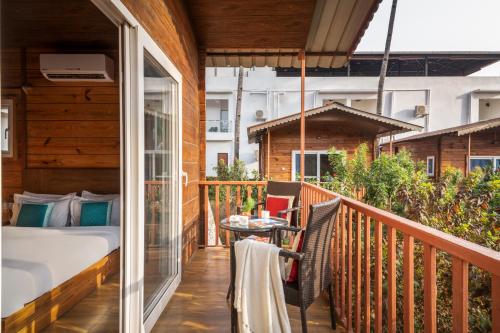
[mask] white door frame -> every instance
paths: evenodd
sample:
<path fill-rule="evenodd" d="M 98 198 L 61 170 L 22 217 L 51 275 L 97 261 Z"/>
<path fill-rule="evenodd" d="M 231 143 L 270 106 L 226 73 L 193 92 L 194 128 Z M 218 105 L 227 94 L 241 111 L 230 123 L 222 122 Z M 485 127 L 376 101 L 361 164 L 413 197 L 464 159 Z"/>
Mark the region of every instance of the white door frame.
<path fill-rule="evenodd" d="M 181 280 L 182 265 L 182 186 L 182 112 L 182 76 L 175 66 L 120 0 L 91 0 L 112 22 L 120 28 L 120 65 L 121 127 L 122 137 L 121 144 L 122 202 L 121 261 L 120 333 L 150 332 Z M 178 84 L 178 98 L 177 131 L 174 135 L 177 141 L 178 164 L 176 176 L 179 195 L 175 203 L 177 210 L 177 226 L 178 252 L 177 275 L 148 317 L 144 318 L 143 290 L 144 284 L 144 139 L 144 103 L 143 52 L 145 48 L 167 71 Z"/>

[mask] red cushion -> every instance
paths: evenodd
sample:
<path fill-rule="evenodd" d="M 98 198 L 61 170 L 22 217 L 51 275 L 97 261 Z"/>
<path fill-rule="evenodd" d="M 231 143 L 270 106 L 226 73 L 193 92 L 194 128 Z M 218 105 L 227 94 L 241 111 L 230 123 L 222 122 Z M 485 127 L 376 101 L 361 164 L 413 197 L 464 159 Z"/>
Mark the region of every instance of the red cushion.
<path fill-rule="evenodd" d="M 279 216 L 277 212 L 288 209 L 289 203 L 289 199 L 287 198 L 280 198 L 268 196 L 266 199 L 266 210 L 270 212 L 270 216 L 286 218 L 286 214 L 281 214 L 284 216 Z"/>
<path fill-rule="evenodd" d="M 287 283 L 293 283 L 297 281 L 298 275 L 298 267 L 299 263 L 298 260 L 294 259 L 292 265 L 288 278 Z M 296 252 L 301 252 L 302 249 L 305 232 L 306 231 L 302 231 L 300 234 L 300 238 L 297 247 Z"/>

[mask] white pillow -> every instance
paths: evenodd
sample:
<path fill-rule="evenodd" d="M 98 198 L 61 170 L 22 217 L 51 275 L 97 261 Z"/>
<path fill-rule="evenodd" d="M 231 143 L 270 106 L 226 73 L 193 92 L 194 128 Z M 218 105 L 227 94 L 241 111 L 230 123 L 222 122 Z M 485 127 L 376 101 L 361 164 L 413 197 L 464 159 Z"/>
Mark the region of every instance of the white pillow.
<path fill-rule="evenodd" d="M 77 193 L 75 192 L 70 193 L 61 195 L 57 194 L 43 194 L 24 191 L 23 194 L 28 196 L 46 199 L 59 199 L 68 196 L 76 196 Z"/>
<path fill-rule="evenodd" d="M 33 203 L 54 203 L 54 206 L 48 222 L 48 227 L 65 227 L 68 225 L 70 213 L 70 206 L 71 200 L 75 197 L 72 195 L 68 195 L 55 199 L 42 198 L 38 197 L 21 194 L 14 194 L 14 204 L 19 204 L 19 206 L 26 202 Z M 17 215 L 13 214 L 10 223 L 14 226 L 17 222 Z"/>
<path fill-rule="evenodd" d="M 107 202 L 111 204 L 111 211 L 113 211 L 114 200 L 102 200 L 90 199 L 76 196 L 71 200 L 70 209 L 70 222 L 71 226 L 80 226 L 81 208 L 82 203 L 87 202 Z M 111 219 L 110 223 L 113 220 Z M 114 224 L 110 224 L 108 225 L 112 225 Z"/>
<path fill-rule="evenodd" d="M 107 201 L 112 200 L 111 223 L 110 225 L 115 226 L 120 226 L 120 194 L 103 194 L 105 195 L 96 194 L 83 190 L 81 197 L 86 199 L 90 199 L 94 201 Z"/>

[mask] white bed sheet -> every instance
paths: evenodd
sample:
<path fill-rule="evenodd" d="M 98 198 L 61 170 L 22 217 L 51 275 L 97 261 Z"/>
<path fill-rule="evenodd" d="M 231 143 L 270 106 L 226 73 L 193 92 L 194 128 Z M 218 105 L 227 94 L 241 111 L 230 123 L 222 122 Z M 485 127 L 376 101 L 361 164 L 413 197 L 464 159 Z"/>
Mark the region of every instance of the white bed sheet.
<path fill-rule="evenodd" d="M 71 278 L 98 261 L 120 246 L 120 227 L 114 226 L 83 227 L 45 228 L 10 227 L 2 227 L 2 319 L 23 308 L 25 304 L 30 302 L 50 290 Z"/>

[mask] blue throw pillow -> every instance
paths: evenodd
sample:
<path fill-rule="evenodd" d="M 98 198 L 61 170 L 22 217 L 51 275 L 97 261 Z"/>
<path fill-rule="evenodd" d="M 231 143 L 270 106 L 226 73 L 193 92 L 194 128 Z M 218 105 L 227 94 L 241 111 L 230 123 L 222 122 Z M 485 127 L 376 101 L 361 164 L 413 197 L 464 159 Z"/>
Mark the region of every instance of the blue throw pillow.
<path fill-rule="evenodd" d="M 81 205 L 80 226 L 105 226 L 110 224 L 110 220 L 111 212 L 112 201 L 107 202 L 83 202 Z"/>
<path fill-rule="evenodd" d="M 38 203 L 23 203 L 19 212 L 17 221 L 16 226 L 23 227 L 46 227 L 54 206 L 54 203 L 46 203 L 42 204 Z"/>

